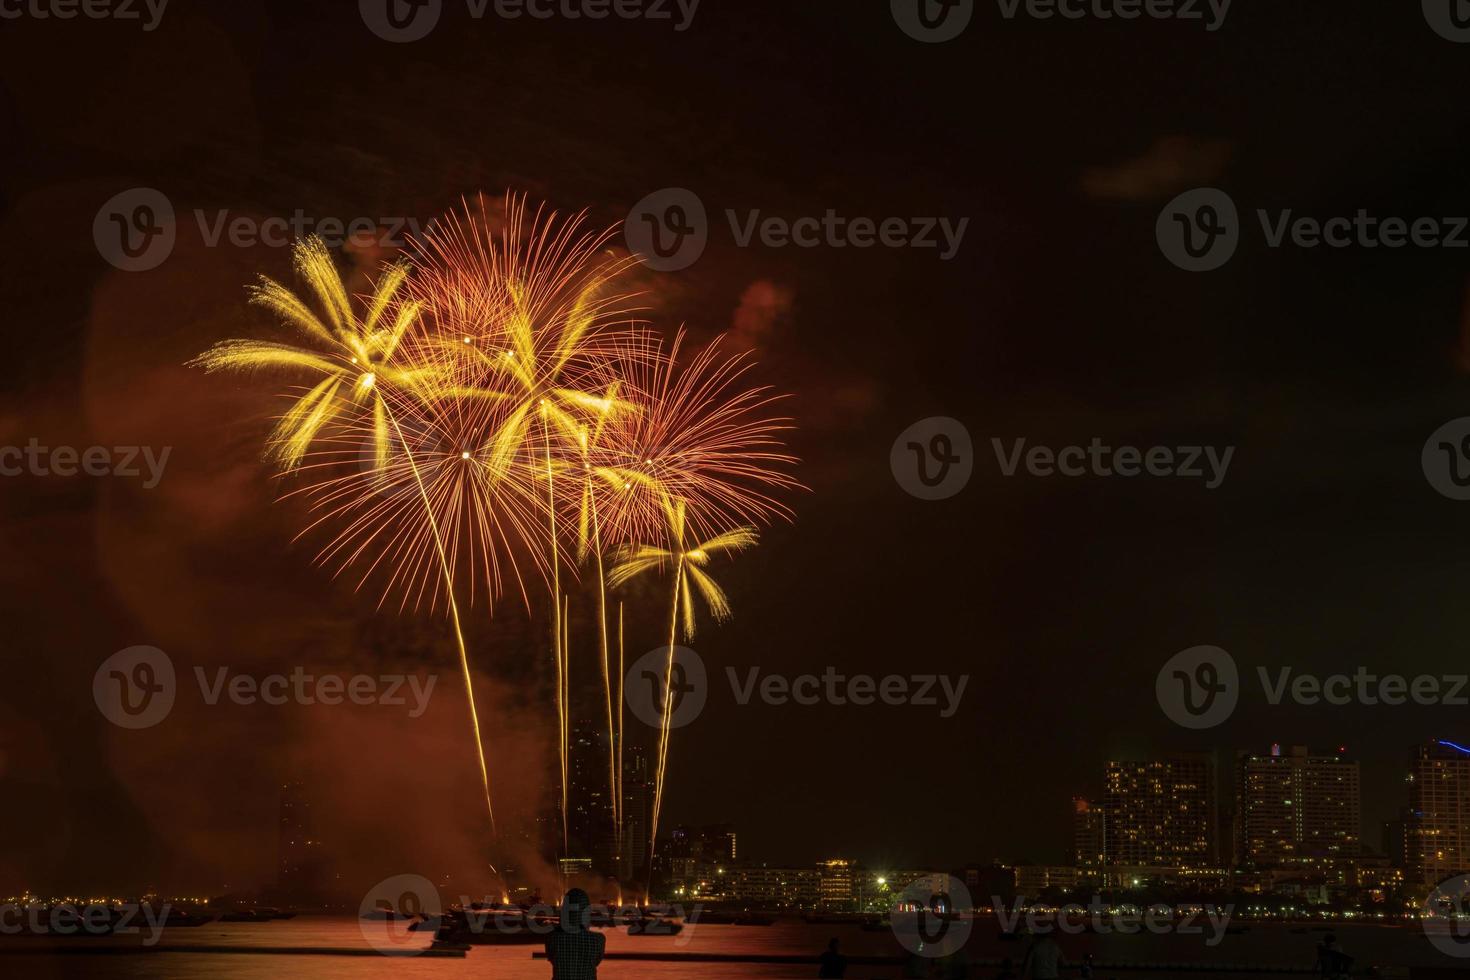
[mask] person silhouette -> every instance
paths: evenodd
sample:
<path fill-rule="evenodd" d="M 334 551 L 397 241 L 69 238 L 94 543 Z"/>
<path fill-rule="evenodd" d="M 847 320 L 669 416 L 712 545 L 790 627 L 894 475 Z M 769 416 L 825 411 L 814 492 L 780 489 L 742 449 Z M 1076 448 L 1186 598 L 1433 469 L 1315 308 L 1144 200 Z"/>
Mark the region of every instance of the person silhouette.
<path fill-rule="evenodd" d="M 1058 980 L 1066 963 L 1060 947 L 1052 933 L 1048 931 L 1037 934 L 1027 952 L 1021 968 L 1022 976 L 1036 980 Z"/>
<path fill-rule="evenodd" d="M 598 967 L 605 954 L 606 936 L 590 929 L 590 897 L 581 888 L 573 888 L 566 893 L 562 902 L 558 925 L 545 942 L 545 952 L 552 965 L 552 980 L 596 980 Z"/>
<path fill-rule="evenodd" d="M 1350 975 L 1353 958 L 1344 953 L 1334 934 L 1328 933 L 1318 945 L 1318 968 L 1322 977 L 1335 979 Z"/>
<path fill-rule="evenodd" d="M 827 950 L 821 954 L 819 961 L 820 966 L 818 976 L 820 978 L 844 978 L 848 959 L 838 951 L 839 943 L 838 938 L 831 938 Z"/>

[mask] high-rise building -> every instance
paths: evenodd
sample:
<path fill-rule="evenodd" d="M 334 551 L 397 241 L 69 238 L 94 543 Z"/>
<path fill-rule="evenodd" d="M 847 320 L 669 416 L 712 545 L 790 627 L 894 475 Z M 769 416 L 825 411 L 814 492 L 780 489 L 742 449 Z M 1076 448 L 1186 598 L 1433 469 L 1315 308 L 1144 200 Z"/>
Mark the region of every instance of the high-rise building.
<path fill-rule="evenodd" d="M 1178 755 L 1154 761 L 1110 761 L 1106 763 L 1104 807 L 1106 815 L 1105 858 L 1108 867 L 1198 868 L 1212 866 L 1217 859 L 1214 776 L 1213 760 L 1207 755 Z"/>
<path fill-rule="evenodd" d="M 1411 820 L 1412 809 L 1405 807 L 1400 810 L 1398 819 L 1381 822 L 1381 850 L 1394 868 L 1403 869 L 1407 864 L 1407 847 L 1406 830 Z"/>
<path fill-rule="evenodd" d="M 976 863 L 966 864 L 960 871 L 960 879 L 970 892 L 976 902 L 992 902 L 1004 905 L 1014 900 L 1016 893 L 1016 873 L 1014 867 L 994 861 L 989 863 Z"/>
<path fill-rule="evenodd" d="M 725 886 L 730 902 L 745 908 L 778 910 L 818 908 L 821 902 L 821 872 L 815 867 L 801 868 L 770 867 L 762 865 L 739 868 L 727 872 Z"/>
<path fill-rule="evenodd" d="M 736 834 L 732 825 L 723 824 L 714 826 L 693 827 L 683 826 L 675 827 L 660 844 L 655 860 L 657 870 L 666 890 L 676 892 L 683 887 L 687 892 L 702 882 L 707 883 L 718 879 L 734 864 L 737 855 Z M 705 884 L 700 888 L 708 894 L 709 885 Z"/>
<path fill-rule="evenodd" d="M 623 750 L 623 839 L 619 857 L 616 863 L 619 877 L 625 880 L 646 880 L 653 801 L 652 769 L 645 751 L 639 746 L 627 745 Z"/>
<path fill-rule="evenodd" d="M 744 910 L 848 912 L 887 912 L 920 894 L 957 893 L 960 880 L 933 870 L 864 868 L 849 859 L 830 859 L 811 866 L 792 868 L 748 863 L 716 870 L 714 875 L 671 888 L 667 897 L 674 901 L 714 903 Z M 1007 878 L 1007 893 L 1013 891 Z"/>
<path fill-rule="evenodd" d="M 277 881 L 278 901 L 302 904 L 322 901 L 325 886 L 326 863 L 322 843 L 317 834 L 309 797 L 305 785 L 300 782 L 288 782 L 281 786 L 278 820 L 278 874 Z"/>
<path fill-rule="evenodd" d="M 1073 839 L 1072 848 L 1073 864 L 1077 869 L 1089 870 L 1103 868 L 1105 860 L 1106 822 L 1104 808 L 1097 803 L 1077 796 L 1073 801 Z"/>
<path fill-rule="evenodd" d="M 1410 803 L 1404 829 L 1407 880 L 1430 884 L 1470 871 L 1470 749 L 1449 741 L 1435 740 L 1415 747 L 1408 777 Z"/>
<path fill-rule="evenodd" d="M 859 875 L 856 862 L 848 859 L 836 858 L 823 861 L 818 865 L 820 901 L 823 907 L 835 910 L 847 910 L 855 908 L 858 899 Z"/>
<path fill-rule="evenodd" d="M 1016 894 L 1031 900 L 1039 899 L 1048 889 L 1070 890 L 1077 887 L 1081 882 L 1079 868 L 1072 866 L 1048 866 L 1023 864 L 1014 867 Z"/>
<path fill-rule="evenodd" d="M 609 736 L 605 730 L 600 730 L 595 723 L 586 720 L 575 723 L 571 730 L 568 759 L 569 779 L 567 830 L 570 852 L 562 857 L 589 859 L 593 869 L 603 873 L 611 873 L 615 865 L 614 818 L 611 804 Z"/>
<path fill-rule="evenodd" d="M 1305 746 L 1294 746 L 1284 753 L 1280 745 L 1273 745 L 1267 754 L 1237 753 L 1233 829 L 1236 866 L 1252 869 L 1342 866 L 1361 853 L 1361 796 L 1359 763 L 1339 753 L 1312 754 Z"/>

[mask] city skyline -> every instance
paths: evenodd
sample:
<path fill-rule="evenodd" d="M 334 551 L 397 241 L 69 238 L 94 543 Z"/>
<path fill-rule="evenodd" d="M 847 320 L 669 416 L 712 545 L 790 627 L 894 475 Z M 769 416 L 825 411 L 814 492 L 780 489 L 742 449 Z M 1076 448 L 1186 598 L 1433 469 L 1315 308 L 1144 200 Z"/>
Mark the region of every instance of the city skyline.
<path fill-rule="evenodd" d="M 1419 884 L 1470 872 L 1470 822 L 1458 823 L 1451 842 L 1447 826 L 1420 819 L 1419 837 L 1432 833 L 1446 855 L 1434 861 L 1411 847 L 1417 836 L 1414 815 L 1432 812 L 1426 800 L 1470 810 L 1470 748 L 1439 738 L 1405 752 L 1401 820 L 1366 827 L 1358 776 L 1361 762 L 1346 755 L 1346 747 L 1315 755 L 1308 747 L 1272 744 L 1263 752 L 1221 750 L 1232 760 L 1219 770 L 1211 753 L 1188 753 L 1101 763 L 1101 794 L 1069 796 L 1070 832 L 1049 854 L 1032 855 L 1002 841 L 975 842 L 938 862 L 875 859 L 858 848 L 845 852 L 854 867 L 929 868 L 924 873 L 948 872 L 966 865 L 1033 869 L 1053 883 L 1085 881 L 1094 871 L 1103 882 L 1109 869 L 1284 870 L 1310 876 L 1337 858 L 1383 860 Z M 648 870 L 630 859 L 647 845 L 640 821 L 647 805 L 646 753 L 636 744 L 627 752 L 627 771 L 632 777 L 625 803 L 632 815 L 627 854 L 617 859 L 597 763 L 579 769 L 573 785 L 592 789 L 588 797 L 574 796 L 573 849 L 559 855 L 555 815 L 549 800 L 527 839 L 544 861 L 597 882 L 643 880 Z M 273 900 L 312 903 L 324 899 L 342 879 L 333 873 L 330 846 L 316 834 L 308 786 L 298 781 L 281 784 L 274 880 L 248 891 Z M 654 869 L 662 881 L 690 876 L 693 865 L 786 869 L 816 868 L 834 859 L 832 850 L 794 861 L 737 847 L 736 823 L 711 824 L 679 823 L 672 826 Z M 102 893 L 110 890 L 68 882 L 39 888 L 42 893 Z M 591 724 L 574 728 L 588 737 L 575 740 L 590 760 L 601 756 Z M 722 857 L 710 858 L 703 837 L 712 831 L 721 834 Z M 196 887 L 179 893 L 211 891 Z"/>

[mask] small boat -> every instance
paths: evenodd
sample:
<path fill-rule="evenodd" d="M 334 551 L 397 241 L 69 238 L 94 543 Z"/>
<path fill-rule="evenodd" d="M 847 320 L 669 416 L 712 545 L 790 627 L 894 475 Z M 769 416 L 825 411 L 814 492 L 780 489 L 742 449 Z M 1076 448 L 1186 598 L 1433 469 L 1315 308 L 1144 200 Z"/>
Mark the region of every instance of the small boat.
<path fill-rule="evenodd" d="M 217 913 L 211 913 L 199 911 L 190 911 L 167 905 L 164 910 L 159 910 L 156 914 L 157 919 L 165 928 L 188 928 L 197 927 L 217 921 L 219 917 Z"/>
<path fill-rule="evenodd" d="M 689 916 L 689 921 L 694 924 L 705 925 L 771 926 L 777 917 L 772 914 L 748 912 L 717 912 L 703 911 Z"/>
<path fill-rule="evenodd" d="M 520 907 L 478 908 L 453 907 L 439 917 L 433 946 L 440 948 L 456 948 L 472 945 L 530 945 L 543 944 L 557 925 L 556 919 L 533 916 Z"/>
<path fill-rule="evenodd" d="M 630 936 L 670 936 L 677 935 L 682 932 L 683 925 L 676 920 L 665 918 L 649 917 L 629 922 L 626 933 Z"/>

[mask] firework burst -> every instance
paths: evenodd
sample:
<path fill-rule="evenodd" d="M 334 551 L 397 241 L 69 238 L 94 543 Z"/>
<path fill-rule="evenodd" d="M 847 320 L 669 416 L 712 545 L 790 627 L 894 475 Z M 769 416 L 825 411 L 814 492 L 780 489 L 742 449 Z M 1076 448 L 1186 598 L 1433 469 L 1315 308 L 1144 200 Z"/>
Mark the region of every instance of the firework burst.
<path fill-rule="evenodd" d="M 791 518 L 793 512 L 774 495 L 801 487 L 788 471 L 797 461 L 782 450 L 782 435 L 792 427 L 791 420 L 773 413 L 781 398 L 764 387 L 742 387 L 753 364 L 748 354 L 725 355 L 720 337 L 696 353 L 688 354 L 683 330 L 668 344 L 652 331 L 638 330 L 619 340 L 618 356 L 602 366 L 608 377 L 601 383 L 640 409 L 613 414 L 588 436 L 586 495 L 600 512 L 607 545 L 617 546 L 661 540 L 669 527 L 670 502 L 681 501 L 694 537 L 713 537 L 734 527 Z"/>
<path fill-rule="evenodd" d="M 238 339 L 217 344 L 194 362 L 210 370 L 275 371 L 308 376 L 269 438 L 267 454 L 299 482 L 287 493 L 308 499 L 311 518 L 302 535 L 328 534 L 317 558 L 364 587 L 379 588 L 379 606 L 447 612 L 454 627 L 491 827 L 494 814 L 460 609 L 483 600 L 492 614 L 497 597 L 513 589 L 531 610 L 543 585 L 549 600 L 559 736 L 563 840 L 566 844 L 571 678 L 569 603 L 562 578 L 595 570 L 601 679 L 606 706 L 613 821 L 621 849 L 623 610 L 616 610 L 617 669 L 612 664 L 607 589 L 667 567 L 673 569 L 669 647 L 694 632 L 696 595 L 719 621 L 729 616 L 730 602 L 705 569 L 712 555 L 735 553 L 756 544 L 756 526 L 792 515 L 776 495 L 799 486 L 780 442 L 790 420 L 772 414 L 777 396 L 743 382 L 752 365 L 744 355 L 725 356 L 717 342 L 688 356 L 682 331 L 669 344 L 632 320 L 632 297 L 617 286 L 632 260 L 606 248 L 612 232 L 587 230 L 583 214 L 562 218 L 507 196 L 502 213 L 479 198 L 432 226 L 417 246 L 415 262 L 385 265 L 371 293 L 355 305 L 324 245 L 310 238 L 295 248 L 296 271 L 309 289 L 306 299 L 265 278 L 251 297 L 304 336 L 300 344 Z M 659 752 L 649 859 L 664 794 L 669 736 L 667 702 Z"/>

